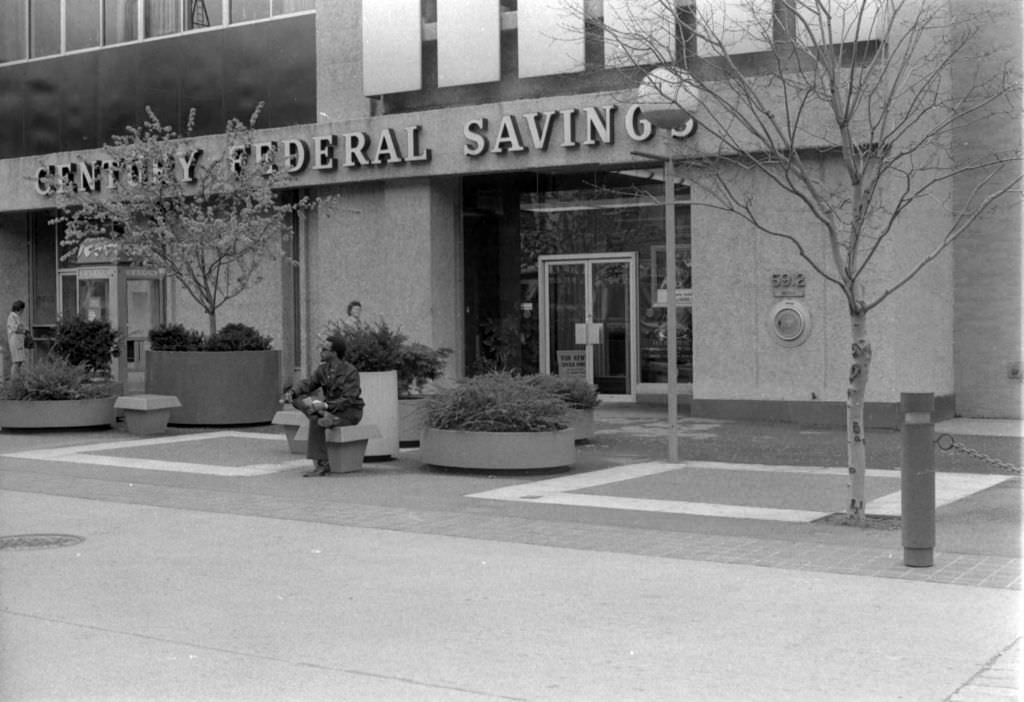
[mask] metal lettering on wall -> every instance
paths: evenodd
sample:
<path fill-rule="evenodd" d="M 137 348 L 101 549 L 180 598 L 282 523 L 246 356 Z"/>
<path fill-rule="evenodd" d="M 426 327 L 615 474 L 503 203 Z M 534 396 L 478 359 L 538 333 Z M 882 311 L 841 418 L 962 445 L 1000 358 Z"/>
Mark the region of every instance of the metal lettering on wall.
<path fill-rule="evenodd" d="M 796 272 L 777 272 L 771 274 L 771 284 L 773 296 L 778 297 L 804 297 L 806 286 L 806 277 L 804 273 Z"/>
<path fill-rule="evenodd" d="M 526 151 L 546 151 L 551 147 L 568 150 L 615 145 L 618 131 L 634 142 L 645 142 L 653 137 L 656 128 L 644 118 L 637 104 L 621 112 L 615 104 L 504 116 L 493 126 L 486 117 L 468 119 L 463 126 L 463 155 L 474 159 L 490 154 L 499 156 Z M 433 151 L 425 146 L 424 126 L 412 125 L 399 128 L 383 128 L 374 133 L 358 131 L 265 141 L 253 145 L 257 167 L 280 170 L 293 175 L 309 170 L 327 172 L 343 169 L 385 167 L 394 165 L 430 163 Z M 193 182 L 203 154 L 203 149 L 190 148 L 177 155 L 173 163 L 122 162 L 108 156 L 84 155 L 76 160 L 40 165 L 34 173 L 34 188 L 39 195 L 48 196 L 67 191 L 94 192 L 135 186 L 150 178 L 174 178 L 183 183 Z M 230 161 L 236 169 L 247 161 L 245 153 L 231 153 Z"/>

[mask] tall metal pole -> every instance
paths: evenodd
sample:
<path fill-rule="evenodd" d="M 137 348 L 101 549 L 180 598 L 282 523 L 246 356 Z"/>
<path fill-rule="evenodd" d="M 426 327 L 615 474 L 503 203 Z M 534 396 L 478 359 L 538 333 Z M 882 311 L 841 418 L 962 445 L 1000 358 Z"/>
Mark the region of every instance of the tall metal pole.
<path fill-rule="evenodd" d="M 677 379 L 676 252 L 676 226 L 674 190 L 675 186 L 675 172 L 672 154 L 672 137 L 670 129 L 665 129 L 666 155 L 664 162 L 665 244 L 666 270 L 667 358 L 668 444 L 668 461 L 678 462 L 677 422 L 678 424 Z"/>

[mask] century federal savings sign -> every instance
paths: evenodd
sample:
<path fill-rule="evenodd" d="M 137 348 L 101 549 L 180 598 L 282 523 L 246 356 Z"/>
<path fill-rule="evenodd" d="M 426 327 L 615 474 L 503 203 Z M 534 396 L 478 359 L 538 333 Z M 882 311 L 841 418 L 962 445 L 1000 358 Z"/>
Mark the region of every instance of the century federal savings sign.
<path fill-rule="evenodd" d="M 565 150 L 614 144 L 618 127 L 631 141 L 644 142 L 654 136 L 654 127 L 641 116 L 639 106 L 633 105 L 623 111 L 614 105 L 504 115 L 498 121 L 478 116 L 463 123 L 462 154 L 470 159 L 559 148 Z M 402 164 L 422 164 L 431 162 L 432 150 L 426 145 L 421 124 L 398 129 L 386 127 L 373 134 L 360 131 L 253 142 L 257 162 L 267 168 L 278 168 L 291 175 L 310 170 L 322 172 L 359 168 L 381 168 Z M 169 173 L 182 183 L 193 182 L 203 156 L 202 148 L 179 152 L 171 163 L 125 163 L 115 158 L 83 159 L 40 166 L 35 173 L 35 189 L 41 195 L 48 196 L 67 188 L 88 192 L 131 187 L 150 177 L 165 177 Z M 250 156 L 246 147 L 237 147 L 228 157 L 234 168 L 241 168 Z"/>

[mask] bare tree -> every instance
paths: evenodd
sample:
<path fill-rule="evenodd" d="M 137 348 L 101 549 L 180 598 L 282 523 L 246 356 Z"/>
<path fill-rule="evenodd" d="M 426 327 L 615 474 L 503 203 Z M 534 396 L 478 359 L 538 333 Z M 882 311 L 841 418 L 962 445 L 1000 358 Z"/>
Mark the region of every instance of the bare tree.
<path fill-rule="evenodd" d="M 154 112 L 147 107 L 148 118 L 141 126 L 128 128 L 125 134 L 115 135 L 105 148 L 107 159 L 79 166 L 92 169 L 91 181 L 108 183 L 109 192 L 95 192 L 103 186 L 83 187 L 65 174 L 54 185 L 60 214 L 55 221 L 66 223 L 65 245 L 87 244 L 92 250 L 105 250 L 123 258 L 167 271 L 199 305 L 208 316 L 210 336 L 217 331 L 217 309 L 260 281 L 261 264 L 284 254 L 282 243 L 292 234 L 291 214 L 309 209 L 316 203 L 308 197 L 289 201 L 278 193 L 286 178 L 274 164 L 273 152 L 262 152 L 255 142 L 255 127 L 262 105 L 258 106 L 247 123 L 234 119 L 227 123 L 222 151 L 208 159 L 191 139 L 195 113 L 191 110 L 184 136 L 162 123 Z"/>
<path fill-rule="evenodd" d="M 1003 152 L 953 154 L 958 130 L 1002 117 L 1021 119 L 1021 61 L 1000 63 L 999 47 L 979 47 L 976 39 L 983 22 L 996 21 L 955 3 L 956 16 L 947 3 L 922 0 L 649 0 L 606 5 L 604 18 L 588 17 L 588 31 L 600 32 L 609 54 L 631 68 L 659 65 L 668 68 L 648 87 L 679 108 L 699 104 L 693 112 L 702 134 L 676 150 L 682 172 L 700 194 L 701 204 L 731 213 L 748 222 L 753 232 L 787 242 L 815 273 L 842 291 L 849 312 L 852 358 L 846 404 L 849 481 L 848 516 L 861 525 L 865 520 L 865 448 L 864 401 L 872 355 L 868 326 L 868 314 L 909 283 L 993 206 L 1019 197 L 1022 177 L 1020 143 Z M 749 192 L 750 177 L 756 177 L 789 205 L 812 218 L 813 229 L 799 233 L 783 228 Z M 923 204 L 946 212 L 942 232 L 909 231 L 900 225 L 909 209 Z M 923 247 L 910 264 L 890 270 L 878 264 L 894 246 L 906 246 L 910 240 Z M 677 32 L 652 31 L 649 17 L 667 17 Z M 974 75 L 953 74 L 970 66 Z"/>

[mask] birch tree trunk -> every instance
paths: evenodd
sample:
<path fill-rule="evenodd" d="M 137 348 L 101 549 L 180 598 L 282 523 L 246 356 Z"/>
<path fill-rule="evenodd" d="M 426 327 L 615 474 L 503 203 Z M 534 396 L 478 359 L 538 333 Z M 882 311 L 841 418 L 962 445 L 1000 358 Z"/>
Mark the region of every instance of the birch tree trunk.
<path fill-rule="evenodd" d="M 864 510 L 865 500 L 866 444 L 864 425 L 864 403 L 872 352 L 867 336 L 867 314 L 862 309 L 851 313 L 852 363 L 850 372 L 847 405 L 847 439 L 848 447 L 849 493 L 848 516 L 861 526 L 867 521 Z"/>

